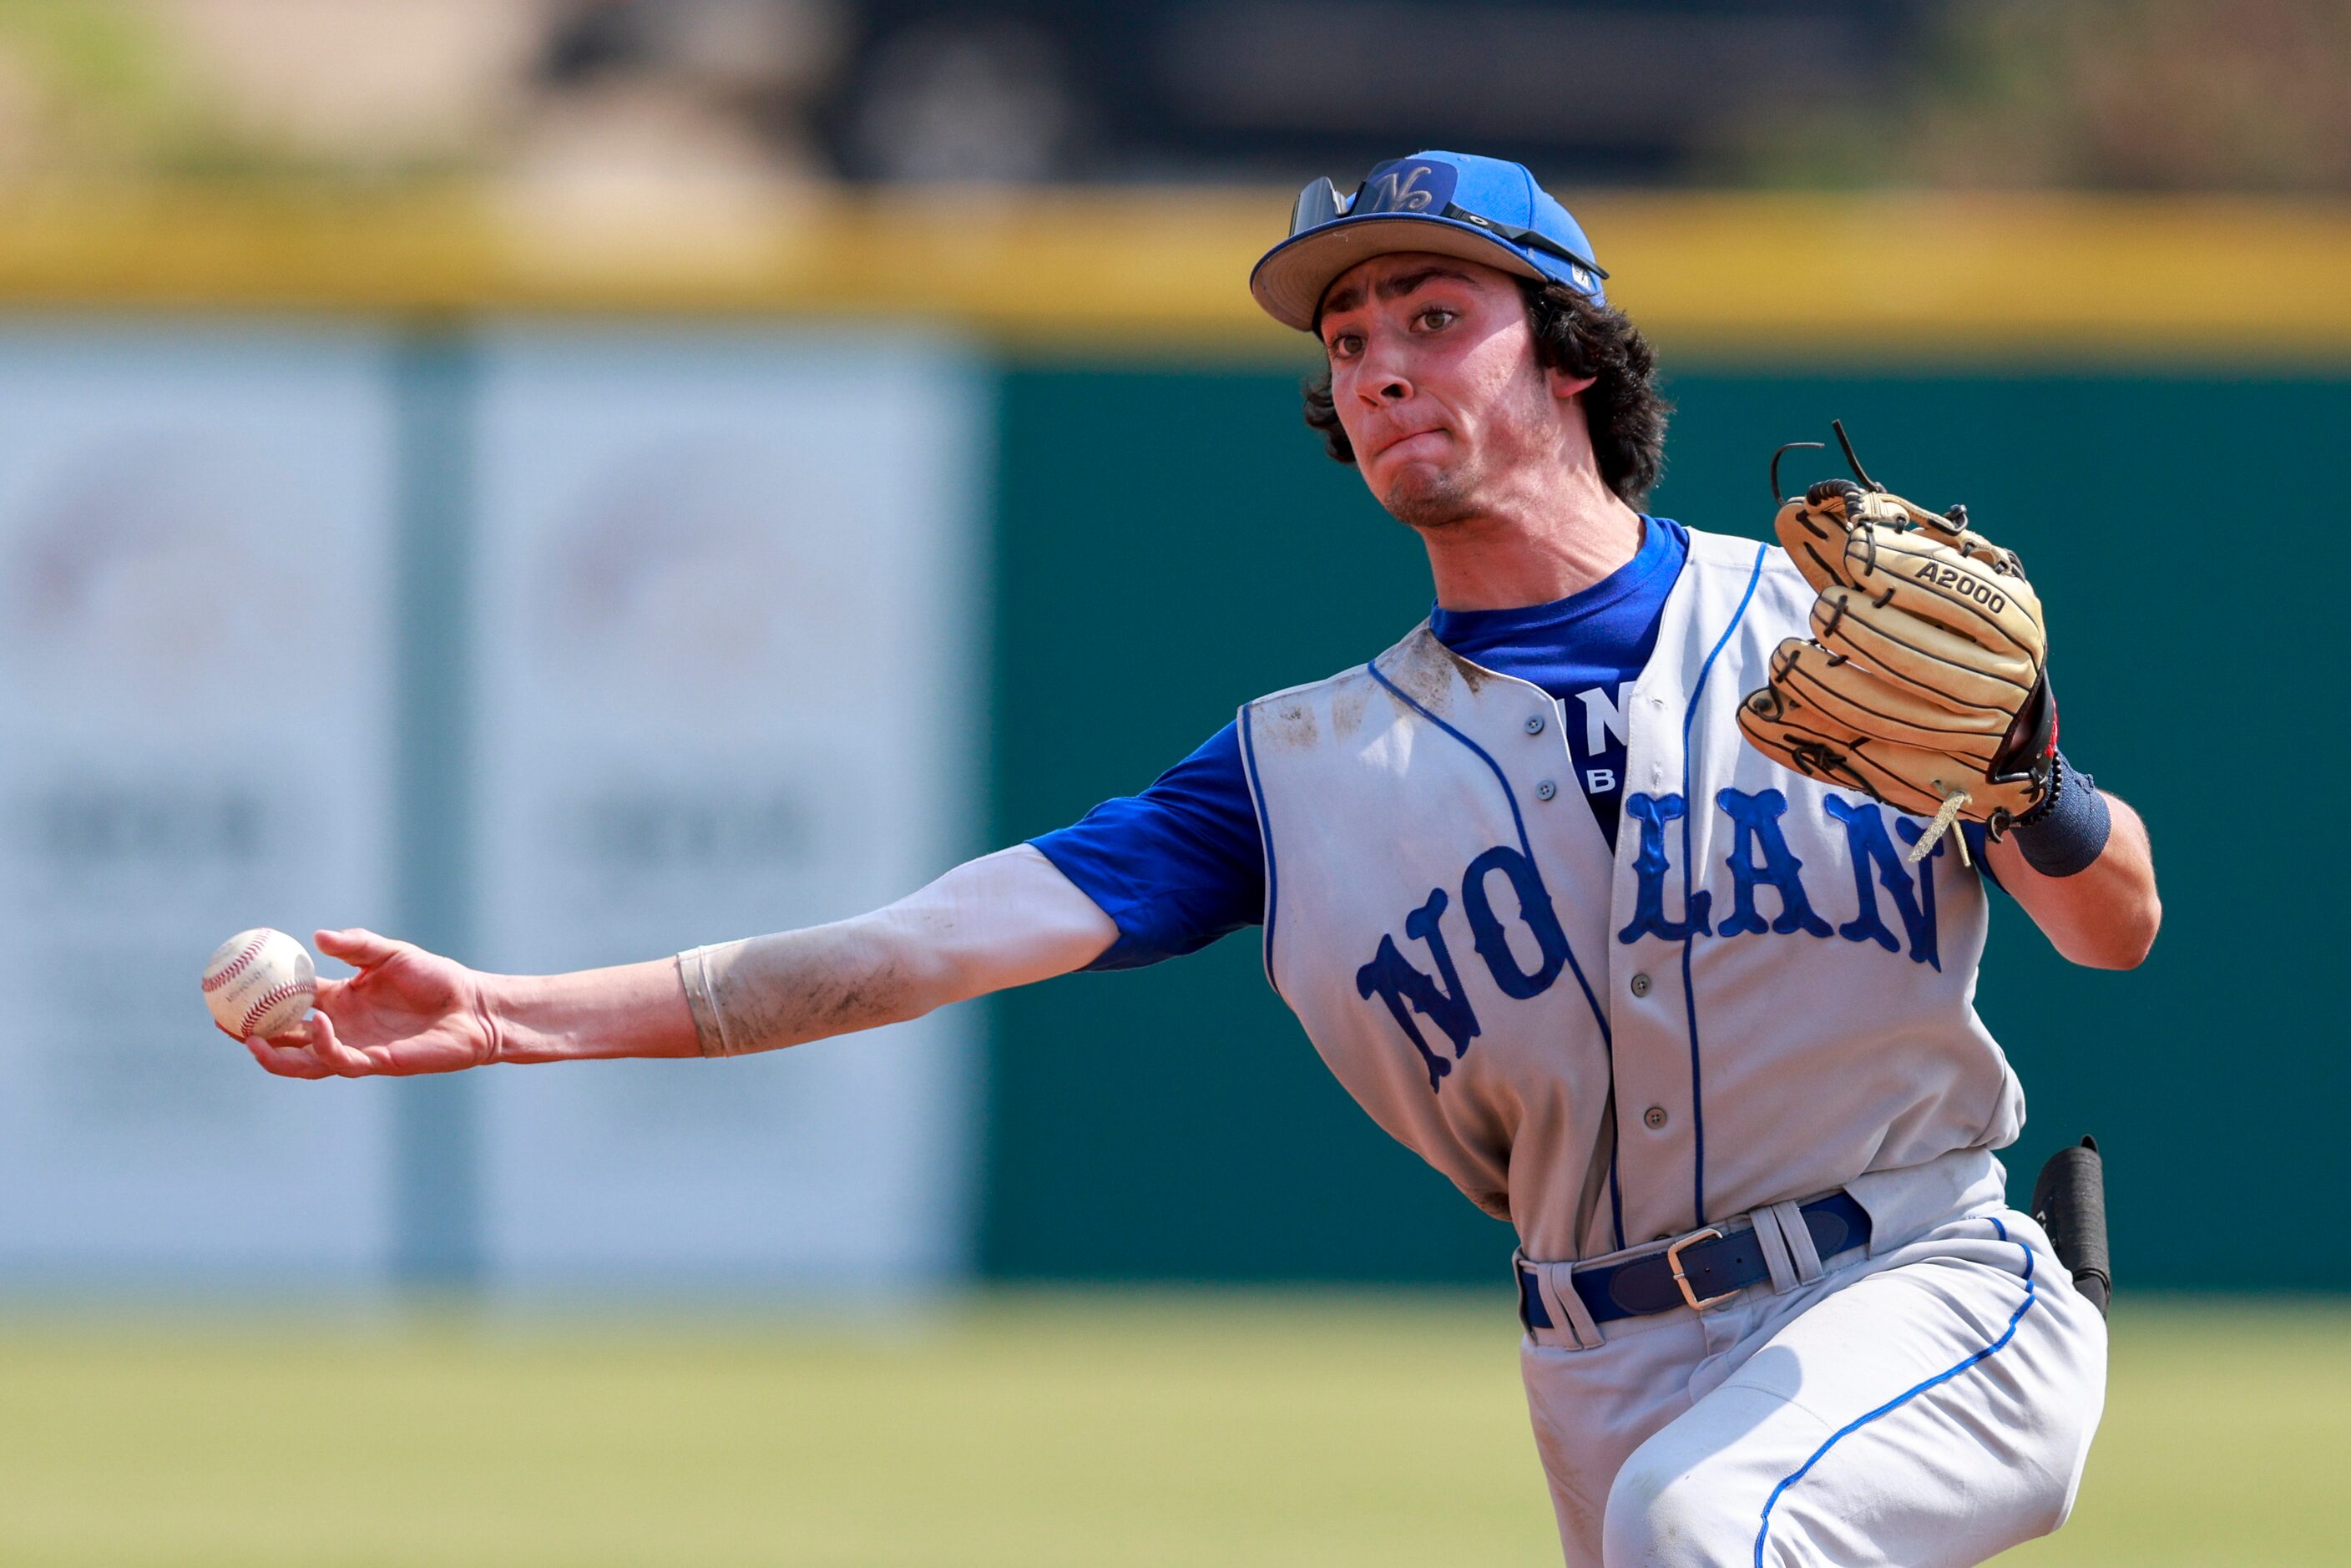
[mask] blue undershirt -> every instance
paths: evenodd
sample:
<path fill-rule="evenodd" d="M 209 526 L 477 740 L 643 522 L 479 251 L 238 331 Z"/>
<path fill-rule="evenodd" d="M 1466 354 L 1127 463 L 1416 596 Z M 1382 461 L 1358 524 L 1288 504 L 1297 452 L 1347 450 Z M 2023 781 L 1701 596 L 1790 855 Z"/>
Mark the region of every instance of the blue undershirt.
<path fill-rule="evenodd" d="M 1068 878 L 1113 918 L 1119 939 L 1090 967 L 1098 969 L 1137 967 L 1191 952 L 1263 917 L 1263 843 L 1242 763 L 1237 724 L 1229 724 L 1140 794 L 1104 801 L 1076 824 L 1030 841 Z M 1482 667 L 1529 682 L 1562 702 L 1575 776 L 1613 847 L 1619 815 L 1625 747 L 1622 692 L 1644 669 L 1655 645 L 1666 600 L 1688 555 L 1687 530 L 1667 518 L 1645 518 L 1644 538 L 1634 559 L 1606 579 L 1566 599 L 1517 609 L 1432 612 L 1430 630 L 1447 647 Z"/>

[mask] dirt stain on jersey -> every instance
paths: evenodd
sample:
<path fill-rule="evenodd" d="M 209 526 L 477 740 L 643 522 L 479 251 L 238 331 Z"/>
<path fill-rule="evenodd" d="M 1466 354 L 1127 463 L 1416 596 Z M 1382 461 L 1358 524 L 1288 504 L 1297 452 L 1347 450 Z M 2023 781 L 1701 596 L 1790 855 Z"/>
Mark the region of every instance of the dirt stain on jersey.
<path fill-rule="evenodd" d="M 1455 653 L 1424 628 L 1379 661 L 1379 671 L 1402 692 L 1433 714 L 1442 716 L 1451 710 L 1458 693 L 1465 690 L 1473 696 L 1494 676 L 1488 671 Z"/>
<path fill-rule="evenodd" d="M 1311 704 L 1304 698 L 1284 698 L 1258 708 L 1252 736 L 1257 744 L 1267 748 L 1284 747 L 1305 749 L 1317 745 L 1320 737 L 1319 725 Z"/>
<path fill-rule="evenodd" d="M 1333 695 L 1331 706 L 1331 723 L 1334 738 L 1344 739 L 1351 737 L 1362 727 L 1373 687 L 1367 680 L 1351 680 L 1340 685 Z"/>

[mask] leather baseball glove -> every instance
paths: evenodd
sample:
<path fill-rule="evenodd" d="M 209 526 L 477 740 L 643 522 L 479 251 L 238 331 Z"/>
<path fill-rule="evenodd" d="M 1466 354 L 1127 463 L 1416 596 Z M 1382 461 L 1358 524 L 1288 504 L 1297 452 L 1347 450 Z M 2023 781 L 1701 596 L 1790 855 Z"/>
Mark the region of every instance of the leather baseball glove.
<path fill-rule="evenodd" d="M 2046 640 L 2042 607 L 2016 556 L 1973 532 L 1961 507 L 1939 516 L 1878 489 L 1839 479 L 1819 483 L 1781 508 L 1774 525 L 1779 539 L 1819 594 L 1811 617 L 1813 639 L 1790 638 L 1772 653 L 1768 685 L 1743 698 L 1738 722 L 1750 744 L 1797 772 L 1865 793 L 1897 810 L 1935 819 L 1908 856 L 1915 862 L 1957 819 L 1987 823 L 1995 839 L 2048 798 L 2057 716 L 2045 674 Z"/>

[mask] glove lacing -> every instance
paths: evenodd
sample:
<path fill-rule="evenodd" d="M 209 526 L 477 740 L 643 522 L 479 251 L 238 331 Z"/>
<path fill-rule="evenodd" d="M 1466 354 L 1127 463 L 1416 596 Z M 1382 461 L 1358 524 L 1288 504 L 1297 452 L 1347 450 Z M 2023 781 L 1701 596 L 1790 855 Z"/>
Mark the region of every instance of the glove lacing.
<path fill-rule="evenodd" d="M 1948 794 L 1917 842 L 1908 851 L 1905 858 L 1907 864 L 1916 865 L 1930 853 L 1940 838 L 1952 829 L 1970 800 L 1970 792 L 1963 789 Z M 1964 833 L 1953 833 L 1959 859 L 1963 865 L 1972 867 Z"/>

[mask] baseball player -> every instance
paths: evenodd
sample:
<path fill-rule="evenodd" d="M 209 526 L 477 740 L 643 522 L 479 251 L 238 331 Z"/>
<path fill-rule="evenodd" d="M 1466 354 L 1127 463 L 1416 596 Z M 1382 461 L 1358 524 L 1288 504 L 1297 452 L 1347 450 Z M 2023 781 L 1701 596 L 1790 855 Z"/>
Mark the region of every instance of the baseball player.
<path fill-rule="evenodd" d="M 2057 1527 L 2068 1513 L 2104 1397 L 2105 1322 L 2033 1218 L 2007 1207 L 1999 1161 L 2023 1121 L 2020 1084 L 1970 1005 L 1995 886 L 2076 963 L 2128 968 L 2148 951 L 2160 913 L 2140 821 L 2058 752 L 2041 607 L 2017 560 L 1952 515 L 1910 507 L 1856 475 L 1813 484 L 1773 521 L 1784 549 L 1641 513 L 1665 431 L 1649 347 L 1603 292 L 1605 276 L 1579 225 L 1516 163 L 1435 151 L 1383 164 L 1352 194 L 1316 181 L 1249 284 L 1270 315 L 1319 339 L 1328 367 L 1307 389 L 1307 419 L 1428 551 L 1436 603 L 1399 642 L 1327 679 L 1261 698 L 1137 797 L 1109 801 L 1073 826 L 971 862 L 875 914 L 621 968 L 544 977 L 495 977 L 360 930 L 319 936 L 358 976 L 323 983 L 314 1021 L 254 1053 L 289 1077 L 404 1073 L 601 1056 L 731 1056 L 868 1028 L 1071 970 L 1144 966 L 1260 924 L 1267 975 L 1336 1076 L 1380 1124 L 1516 1231 L 1524 1385 L 1570 1564 L 1970 1564 Z"/>

